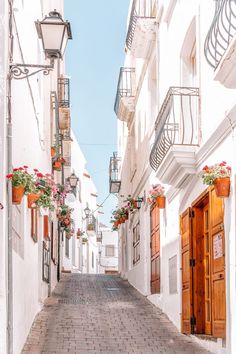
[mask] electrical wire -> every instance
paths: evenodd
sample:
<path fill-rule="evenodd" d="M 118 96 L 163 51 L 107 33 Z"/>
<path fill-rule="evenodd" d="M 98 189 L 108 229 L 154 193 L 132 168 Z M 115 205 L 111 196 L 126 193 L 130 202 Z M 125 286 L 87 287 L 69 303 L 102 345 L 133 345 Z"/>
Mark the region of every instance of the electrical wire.
<path fill-rule="evenodd" d="M 95 212 L 101 207 L 102 207 L 111 194 L 110 192 L 101 204 L 100 204 L 98 208 L 93 211 L 94 212 Z"/>

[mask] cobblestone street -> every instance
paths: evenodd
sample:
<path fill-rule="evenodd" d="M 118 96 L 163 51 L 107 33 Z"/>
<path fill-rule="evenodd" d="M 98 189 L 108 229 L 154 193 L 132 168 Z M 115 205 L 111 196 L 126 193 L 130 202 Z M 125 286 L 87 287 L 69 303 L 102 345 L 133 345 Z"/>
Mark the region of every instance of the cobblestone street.
<path fill-rule="evenodd" d="M 192 341 L 192 339 L 179 333 L 166 316 L 126 282 L 117 277 L 98 275 L 65 274 L 57 286 L 53 296 L 48 299 L 43 309 L 36 318 L 22 353 L 27 354 L 64 354 L 95 353 L 106 354 L 121 353 L 126 354 L 131 353 L 142 354 L 156 353 L 183 354 L 200 354 L 209 353 Z"/>

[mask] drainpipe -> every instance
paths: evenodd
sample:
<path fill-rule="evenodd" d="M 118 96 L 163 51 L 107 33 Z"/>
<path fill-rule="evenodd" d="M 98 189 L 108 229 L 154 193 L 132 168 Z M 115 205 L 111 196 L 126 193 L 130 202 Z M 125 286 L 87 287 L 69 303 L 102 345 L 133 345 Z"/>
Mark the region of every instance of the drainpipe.
<path fill-rule="evenodd" d="M 7 354 L 13 354 L 13 275 L 12 252 L 12 185 L 10 181 L 8 181 L 7 188 L 7 250 L 6 254 L 7 258 L 7 265 L 6 269 L 7 277 L 7 287 L 6 291 L 7 305 Z M 12 79 L 10 74 L 10 70 L 8 70 L 7 81 L 7 170 L 9 174 L 12 170 L 12 126 L 11 103 L 11 83 Z M 12 31 L 13 15 L 13 0 L 8 0 L 9 26 L 9 51 L 8 68 L 10 67 L 10 63 L 12 63 L 13 58 L 13 35 Z"/>

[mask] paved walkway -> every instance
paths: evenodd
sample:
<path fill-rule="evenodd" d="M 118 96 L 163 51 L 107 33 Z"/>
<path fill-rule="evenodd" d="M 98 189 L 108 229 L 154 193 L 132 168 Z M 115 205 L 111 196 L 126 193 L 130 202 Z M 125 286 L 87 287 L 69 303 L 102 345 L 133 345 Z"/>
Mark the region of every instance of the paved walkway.
<path fill-rule="evenodd" d="M 173 354 L 204 354 L 209 353 L 195 343 L 187 336 L 180 334 L 164 314 L 126 282 L 115 276 L 95 275 L 65 274 L 57 286 L 53 296 L 47 300 L 43 309 L 37 316 L 22 352 L 24 354 L 110 354 L 142 354 L 160 354 L 164 353 Z"/>

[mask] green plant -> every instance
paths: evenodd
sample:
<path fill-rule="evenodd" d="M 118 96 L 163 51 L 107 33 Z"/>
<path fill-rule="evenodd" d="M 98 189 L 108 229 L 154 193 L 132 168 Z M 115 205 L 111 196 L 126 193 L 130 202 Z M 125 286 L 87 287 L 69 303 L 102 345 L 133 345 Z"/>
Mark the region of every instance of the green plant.
<path fill-rule="evenodd" d="M 51 196 L 45 193 L 41 193 L 39 198 L 35 203 L 38 207 L 49 208 L 49 210 L 53 211 L 55 209 Z"/>
<path fill-rule="evenodd" d="M 7 179 L 12 181 L 12 185 L 13 187 L 24 186 L 26 194 L 32 192 L 30 191 L 34 189 L 34 180 L 33 175 L 29 174 L 27 170 L 28 168 L 28 166 L 22 166 L 24 167 L 14 168 L 12 172 L 6 176 Z"/>
<path fill-rule="evenodd" d="M 215 180 L 215 179 L 220 178 L 230 177 L 231 173 L 231 167 L 227 165 L 228 164 L 224 161 L 221 161 L 223 162 L 211 166 L 207 166 L 207 165 L 203 167 L 203 172 L 202 176 L 203 180 L 203 183 L 207 185 L 213 185 Z"/>

